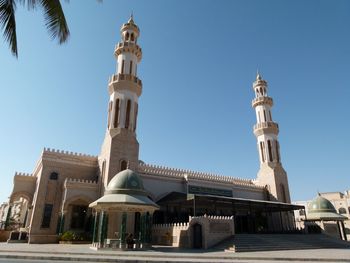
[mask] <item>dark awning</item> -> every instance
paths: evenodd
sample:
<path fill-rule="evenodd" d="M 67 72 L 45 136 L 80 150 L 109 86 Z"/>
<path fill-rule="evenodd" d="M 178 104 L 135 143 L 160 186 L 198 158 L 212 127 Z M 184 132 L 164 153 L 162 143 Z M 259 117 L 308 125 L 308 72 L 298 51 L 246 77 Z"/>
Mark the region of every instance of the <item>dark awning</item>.
<path fill-rule="evenodd" d="M 176 203 L 192 203 L 193 197 L 194 195 L 196 200 L 196 205 L 199 204 L 208 205 L 211 203 L 221 204 L 234 209 L 238 209 L 266 211 L 271 212 L 286 211 L 290 211 L 304 209 L 306 208 L 302 205 L 298 205 L 292 204 L 273 201 L 261 200 L 250 199 L 231 197 L 222 196 L 206 195 L 200 194 L 192 195 L 192 200 L 188 200 L 186 193 L 176 192 L 172 192 L 167 195 L 159 200 L 157 204 L 161 205 L 165 204 Z"/>

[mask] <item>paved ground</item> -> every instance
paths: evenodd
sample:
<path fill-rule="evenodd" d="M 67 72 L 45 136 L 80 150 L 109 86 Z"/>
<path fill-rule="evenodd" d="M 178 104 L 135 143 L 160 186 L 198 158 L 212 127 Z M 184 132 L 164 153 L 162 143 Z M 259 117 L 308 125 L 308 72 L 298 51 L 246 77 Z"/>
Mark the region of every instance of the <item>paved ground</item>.
<path fill-rule="evenodd" d="M 88 245 L 71 245 L 49 244 L 42 245 L 38 244 L 14 244 L 0 243 L 0 262 L 25 262 L 29 263 L 36 262 L 68 262 L 72 261 L 87 262 L 178 262 L 257 262 L 261 263 L 274 261 L 274 263 L 290 261 L 295 262 L 350 262 L 350 249 L 328 249 L 306 250 L 295 250 L 256 252 L 230 253 L 214 250 L 199 250 L 177 249 L 166 247 L 155 247 L 150 251 L 95 251 L 90 249 Z"/>

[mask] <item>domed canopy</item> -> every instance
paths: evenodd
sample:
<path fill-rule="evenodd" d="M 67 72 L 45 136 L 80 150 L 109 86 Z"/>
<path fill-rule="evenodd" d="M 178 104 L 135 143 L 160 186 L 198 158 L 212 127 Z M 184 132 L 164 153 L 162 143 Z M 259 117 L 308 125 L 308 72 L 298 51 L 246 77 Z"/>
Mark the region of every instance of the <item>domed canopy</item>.
<path fill-rule="evenodd" d="M 135 172 L 129 169 L 117 173 L 113 178 L 112 178 L 107 187 L 103 196 L 89 205 L 89 207 L 102 210 L 128 211 L 143 212 L 152 212 L 155 210 L 159 209 L 159 206 L 151 200 L 148 196 L 148 192 L 144 189 L 142 180 L 140 176 Z"/>
<path fill-rule="evenodd" d="M 112 178 L 108 185 L 104 194 L 131 193 L 129 192 L 137 193 L 143 195 L 147 195 L 147 193 L 144 188 L 142 180 L 139 175 L 135 172 L 129 169 L 120 172 Z"/>
<path fill-rule="evenodd" d="M 308 204 L 308 214 L 307 219 L 310 220 L 342 220 L 346 219 L 345 217 L 337 213 L 337 212 L 332 203 L 327 199 L 319 195 L 312 201 Z"/>

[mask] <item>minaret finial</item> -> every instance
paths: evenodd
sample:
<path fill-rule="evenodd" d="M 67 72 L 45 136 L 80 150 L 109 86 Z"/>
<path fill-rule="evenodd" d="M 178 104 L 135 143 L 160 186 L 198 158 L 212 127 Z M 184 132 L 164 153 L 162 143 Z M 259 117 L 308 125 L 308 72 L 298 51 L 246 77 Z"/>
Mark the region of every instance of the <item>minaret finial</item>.
<path fill-rule="evenodd" d="M 256 80 L 261 80 L 262 78 L 259 72 L 259 70 L 257 67 L 257 71 Z"/>
<path fill-rule="evenodd" d="M 131 11 L 130 17 L 128 21 L 130 23 L 134 23 L 133 17 L 134 19 L 133 11 Z"/>

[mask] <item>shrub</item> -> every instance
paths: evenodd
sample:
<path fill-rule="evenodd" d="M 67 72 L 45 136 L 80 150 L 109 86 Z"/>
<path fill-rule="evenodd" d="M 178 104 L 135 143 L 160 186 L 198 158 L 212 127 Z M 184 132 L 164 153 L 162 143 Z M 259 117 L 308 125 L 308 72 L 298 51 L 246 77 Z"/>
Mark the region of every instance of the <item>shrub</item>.
<path fill-rule="evenodd" d="M 91 234 L 89 233 L 78 233 L 70 231 L 68 231 L 64 233 L 59 237 L 60 242 L 61 241 L 91 241 L 92 239 Z"/>
<path fill-rule="evenodd" d="M 64 233 L 63 233 L 60 238 L 61 241 L 72 241 L 74 240 L 74 236 L 75 236 L 73 232 L 69 231 L 68 231 Z"/>

